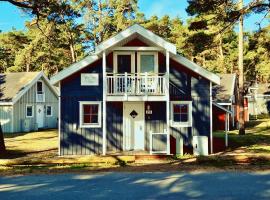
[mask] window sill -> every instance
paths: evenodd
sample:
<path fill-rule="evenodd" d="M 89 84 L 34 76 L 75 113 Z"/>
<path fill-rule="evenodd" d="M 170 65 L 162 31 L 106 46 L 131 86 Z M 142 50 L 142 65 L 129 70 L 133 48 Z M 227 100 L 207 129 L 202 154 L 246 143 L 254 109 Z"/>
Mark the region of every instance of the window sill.
<path fill-rule="evenodd" d="M 192 127 L 192 124 L 188 123 L 171 123 L 171 127 Z"/>
<path fill-rule="evenodd" d="M 91 124 L 83 125 L 83 124 L 78 127 L 80 128 L 101 128 L 101 125 L 99 124 L 95 124 L 89 125 Z"/>

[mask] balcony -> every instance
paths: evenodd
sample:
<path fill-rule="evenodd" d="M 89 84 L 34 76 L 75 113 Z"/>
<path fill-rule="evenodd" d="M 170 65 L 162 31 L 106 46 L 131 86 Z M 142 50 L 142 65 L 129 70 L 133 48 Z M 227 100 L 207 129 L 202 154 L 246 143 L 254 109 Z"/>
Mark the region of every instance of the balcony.
<path fill-rule="evenodd" d="M 150 73 L 128 73 L 120 74 L 108 73 L 107 76 L 107 96 L 165 96 L 166 92 L 165 88 L 166 84 L 166 78 L 164 74 Z"/>

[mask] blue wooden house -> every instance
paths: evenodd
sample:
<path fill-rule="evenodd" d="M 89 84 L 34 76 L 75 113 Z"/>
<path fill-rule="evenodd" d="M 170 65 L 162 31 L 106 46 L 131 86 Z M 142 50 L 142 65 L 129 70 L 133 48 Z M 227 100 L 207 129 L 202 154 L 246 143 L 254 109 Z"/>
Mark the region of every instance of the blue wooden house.
<path fill-rule="evenodd" d="M 220 84 L 220 77 L 206 70 L 189 60 L 178 54 L 175 45 L 170 43 L 139 25 L 135 24 L 111 38 L 99 44 L 96 48 L 94 53 L 68 67 L 51 78 L 51 83 L 58 86 L 60 90 L 59 104 L 60 109 L 59 122 L 59 155 L 107 154 L 114 153 L 124 154 L 125 152 L 170 154 L 175 152 L 181 142 L 187 147 L 192 147 L 194 138 L 202 137 L 207 139 L 206 143 L 212 151 L 212 84 Z"/>

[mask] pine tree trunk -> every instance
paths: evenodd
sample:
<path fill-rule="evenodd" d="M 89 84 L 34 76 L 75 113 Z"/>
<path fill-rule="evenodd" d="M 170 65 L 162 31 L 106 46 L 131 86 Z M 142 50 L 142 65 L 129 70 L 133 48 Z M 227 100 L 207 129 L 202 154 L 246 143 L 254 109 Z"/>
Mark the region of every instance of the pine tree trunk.
<path fill-rule="evenodd" d="M 239 21 L 239 67 L 238 65 L 239 69 L 239 98 L 238 102 L 239 106 L 239 135 L 243 135 L 245 134 L 245 130 L 244 113 L 244 81 L 243 62 L 243 17 L 241 14 Z M 241 10 L 243 7 L 243 0 L 239 0 L 239 9 Z"/>
<path fill-rule="evenodd" d="M 72 43 L 70 45 L 70 51 L 73 64 L 75 61 L 76 63 L 76 59 L 74 47 Z"/>
<path fill-rule="evenodd" d="M 5 152 L 6 148 L 5 147 L 4 137 L 1 124 L 0 125 L 0 154 L 4 152 Z"/>
<path fill-rule="evenodd" d="M 226 73 L 227 72 L 225 67 L 224 64 L 224 58 L 223 47 L 223 43 L 221 34 L 219 34 L 219 48 L 221 63 L 220 63 L 222 70 L 223 68 L 223 72 Z"/>

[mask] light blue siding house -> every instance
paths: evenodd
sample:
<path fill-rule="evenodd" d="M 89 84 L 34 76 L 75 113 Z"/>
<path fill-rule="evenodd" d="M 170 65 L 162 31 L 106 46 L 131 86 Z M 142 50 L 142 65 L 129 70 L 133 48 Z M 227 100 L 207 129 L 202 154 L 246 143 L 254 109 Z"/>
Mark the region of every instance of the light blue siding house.
<path fill-rule="evenodd" d="M 58 112 L 58 94 L 56 89 L 51 85 L 46 77 L 43 72 L 19 72 L 17 73 L 12 73 L 0 74 L 0 121 L 4 133 L 26 132 L 33 131 L 40 129 L 49 128 L 57 128 Z"/>

